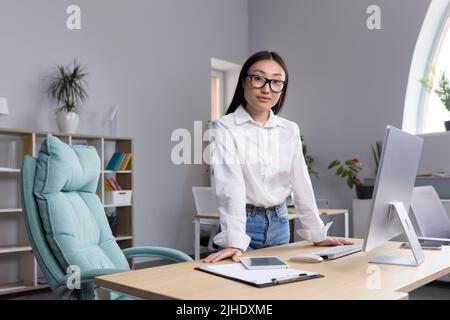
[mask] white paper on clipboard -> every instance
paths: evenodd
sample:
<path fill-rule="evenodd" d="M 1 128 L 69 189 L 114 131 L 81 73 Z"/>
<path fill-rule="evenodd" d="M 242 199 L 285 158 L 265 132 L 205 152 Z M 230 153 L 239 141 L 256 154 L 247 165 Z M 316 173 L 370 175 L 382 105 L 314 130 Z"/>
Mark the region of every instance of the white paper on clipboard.
<path fill-rule="evenodd" d="M 240 263 L 232 263 L 234 264 L 211 265 L 204 265 L 198 268 L 199 269 L 211 273 L 238 280 L 259 286 L 266 286 L 295 281 L 317 278 L 323 276 L 318 273 L 293 268 L 275 269 L 253 270 L 248 270 Z"/>

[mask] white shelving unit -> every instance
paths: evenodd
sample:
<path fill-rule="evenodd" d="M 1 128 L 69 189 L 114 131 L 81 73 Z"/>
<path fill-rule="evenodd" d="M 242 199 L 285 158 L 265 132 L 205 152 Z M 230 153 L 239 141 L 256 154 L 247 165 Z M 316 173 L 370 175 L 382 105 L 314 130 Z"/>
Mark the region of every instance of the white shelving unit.
<path fill-rule="evenodd" d="M 20 169 L 4 168 L 0 168 L 0 173 L 20 173 Z"/>
<path fill-rule="evenodd" d="M 42 143 L 48 134 L 56 136 L 69 145 L 81 144 L 95 146 L 101 160 L 101 169 L 97 193 L 103 204 L 105 191 L 103 182 L 106 177 L 114 177 L 124 190 L 133 190 L 133 181 L 132 160 L 126 170 L 117 172 L 104 170 L 113 153 L 119 151 L 132 153 L 132 139 L 127 137 L 118 137 L 75 134 L 71 135 L 54 132 L 40 132 L 10 129 L 0 129 L 0 295 L 10 294 L 44 288 L 47 286 L 38 283 L 40 272 L 28 239 L 23 219 L 23 212 L 20 197 L 20 167 L 24 155 L 31 155 L 36 157 Z M 134 239 L 133 224 L 133 198 L 130 204 L 124 205 L 104 205 L 105 208 L 115 209 L 118 215 L 117 231 L 114 235 L 118 245 L 122 248 L 132 247 Z"/>
<path fill-rule="evenodd" d="M 0 214 L 3 213 L 21 212 L 22 212 L 22 209 L 20 208 L 17 208 L 13 209 L 0 209 Z"/>

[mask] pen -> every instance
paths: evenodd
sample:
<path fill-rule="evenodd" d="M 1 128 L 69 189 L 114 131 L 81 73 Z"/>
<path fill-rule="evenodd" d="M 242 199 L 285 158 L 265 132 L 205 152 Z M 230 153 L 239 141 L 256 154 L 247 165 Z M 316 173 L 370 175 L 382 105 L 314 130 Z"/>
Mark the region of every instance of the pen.
<path fill-rule="evenodd" d="M 306 273 L 302 273 L 294 276 L 290 276 L 277 278 L 273 278 L 271 279 L 273 283 L 280 284 L 284 283 L 293 282 L 299 280 L 303 277 L 307 277 L 307 275 Z"/>

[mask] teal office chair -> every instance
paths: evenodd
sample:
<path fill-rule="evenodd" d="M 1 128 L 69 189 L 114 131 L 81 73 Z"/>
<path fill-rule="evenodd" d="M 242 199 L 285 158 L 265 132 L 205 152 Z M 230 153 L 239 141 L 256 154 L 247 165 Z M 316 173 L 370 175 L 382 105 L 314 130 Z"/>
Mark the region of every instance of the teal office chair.
<path fill-rule="evenodd" d="M 27 155 L 23 160 L 21 175 L 22 201 L 25 223 L 30 243 L 39 265 L 48 283 L 56 297 L 60 299 L 94 299 L 96 288 L 93 281 L 96 276 L 131 270 L 126 259 L 137 257 L 161 257 L 178 262 L 193 261 L 190 257 L 177 250 L 159 247 L 145 247 L 120 249 L 113 236 L 106 217 L 103 206 L 96 193 L 100 172 L 100 160 L 94 146 L 69 146 L 53 136 L 48 136 L 42 146 L 37 159 Z M 111 292 L 111 299 L 127 299 L 129 298 Z M 78 283 L 78 287 L 73 287 Z"/>

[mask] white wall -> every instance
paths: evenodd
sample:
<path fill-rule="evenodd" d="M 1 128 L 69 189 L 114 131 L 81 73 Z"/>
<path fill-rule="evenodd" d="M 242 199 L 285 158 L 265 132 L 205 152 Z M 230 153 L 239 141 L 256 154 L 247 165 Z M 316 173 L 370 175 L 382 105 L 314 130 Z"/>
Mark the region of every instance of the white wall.
<path fill-rule="evenodd" d="M 361 177 L 374 175 L 374 164 L 371 153 L 370 145 L 383 138 L 387 123 L 401 128 L 405 93 L 413 49 L 430 1 L 412 0 L 321 0 L 286 0 L 282 1 L 260 0 L 249 0 L 249 30 L 250 52 L 266 49 L 277 51 L 285 58 L 291 76 L 289 90 L 285 108 L 281 115 L 298 123 L 310 151 L 315 157 L 320 180 L 313 179 L 317 198 L 329 198 L 331 207 L 351 208 L 351 199 L 357 195 L 347 187 L 343 179 L 336 178 L 326 168 L 330 161 L 336 159 L 347 159 L 357 156 L 367 165 Z M 382 30 L 370 30 L 366 29 L 367 7 L 373 4 L 380 5 Z M 341 223 L 335 231 L 342 233 L 343 224 Z"/>
<path fill-rule="evenodd" d="M 248 52 L 248 6 L 246 0 L 130 0 L 76 0 L 82 11 L 82 31 L 69 31 L 66 27 L 66 9 L 74 1 L 62 0 L 0 0 L 0 95 L 9 98 L 10 116 L 0 118 L 0 127 L 46 130 L 56 130 L 52 106 L 45 94 L 46 85 L 45 78 L 56 64 L 68 64 L 76 57 L 90 71 L 89 86 L 90 99 L 84 111 L 84 121 L 79 130 L 86 132 L 97 114 L 106 114 L 115 103 L 120 103 L 120 134 L 134 137 L 135 205 L 135 229 L 137 245 L 159 245 L 177 248 L 189 253 L 193 253 L 193 227 L 194 203 L 191 190 L 192 185 L 207 185 L 209 177 L 206 166 L 174 166 L 170 158 L 172 145 L 171 134 L 175 128 L 186 128 L 193 132 L 193 120 L 207 121 L 210 116 L 210 60 L 213 56 L 237 63 L 246 59 Z M 103 133 L 106 128 L 93 128 Z"/>

